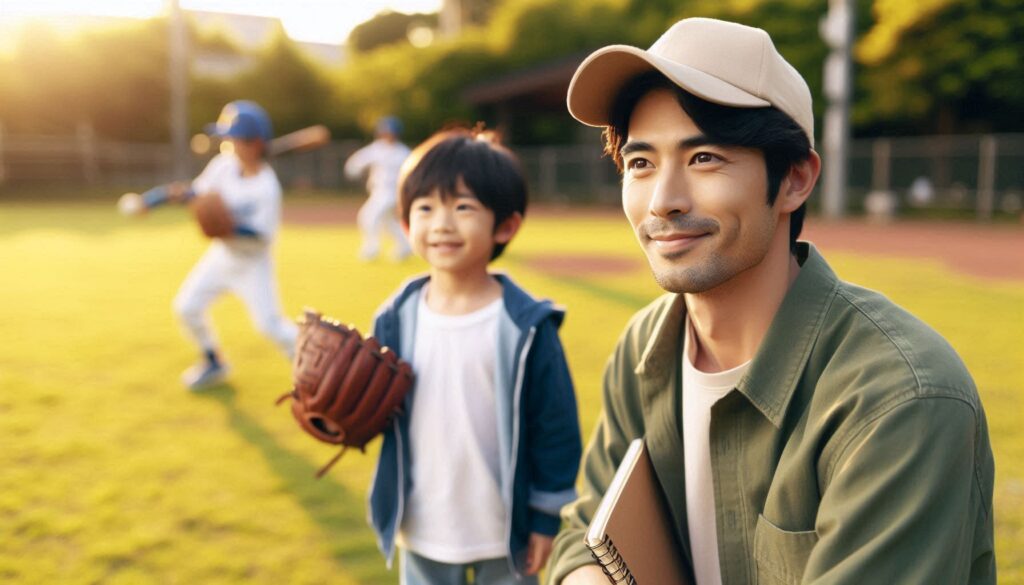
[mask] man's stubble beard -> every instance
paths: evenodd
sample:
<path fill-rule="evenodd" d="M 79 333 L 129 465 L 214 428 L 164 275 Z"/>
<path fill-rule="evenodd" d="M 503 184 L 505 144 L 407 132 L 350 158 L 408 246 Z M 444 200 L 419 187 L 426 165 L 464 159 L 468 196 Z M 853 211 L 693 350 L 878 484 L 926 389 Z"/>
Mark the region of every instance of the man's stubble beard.
<path fill-rule="evenodd" d="M 776 226 L 770 218 L 766 218 L 764 223 L 754 227 L 759 233 L 754 237 L 746 237 L 746 246 L 738 256 L 720 253 L 722 249 L 727 249 L 742 238 L 738 235 L 716 229 L 705 246 L 718 243 L 720 247 L 709 250 L 704 258 L 695 258 L 690 266 L 670 266 L 657 269 L 648 255 L 649 264 L 655 280 L 660 287 L 669 292 L 680 294 L 697 294 L 707 292 L 729 282 L 740 274 L 760 264 L 767 256 L 771 246 L 772 235 Z M 693 250 L 680 256 L 697 252 Z M 720 238 L 726 238 L 726 241 L 716 241 Z"/>
<path fill-rule="evenodd" d="M 670 264 L 660 269 L 655 267 L 655 261 L 658 253 L 648 238 L 650 234 L 672 231 L 699 231 L 707 233 L 704 237 L 713 240 L 721 237 L 720 226 L 714 219 L 694 217 L 689 214 L 670 218 L 649 218 L 636 227 L 639 240 L 648 244 L 644 249 L 654 278 L 658 285 L 665 290 L 674 293 L 697 293 L 709 290 L 727 280 L 729 276 L 725 261 L 711 250 L 707 259 L 697 259 L 697 263 L 689 266 L 680 267 L 670 265 L 675 261 L 684 261 L 686 256 L 698 253 L 698 249 L 680 253 L 676 259 L 657 258 Z M 701 246 L 707 245 L 714 242 L 702 242 Z"/>
<path fill-rule="evenodd" d="M 651 266 L 652 273 L 657 284 L 666 291 L 679 294 L 686 293 L 702 293 L 712 289 L 727 281 L 732 275 L 720 257 L 714 256 L 696 266 L 677 268 L 670 267 L 659 270 Z"/>

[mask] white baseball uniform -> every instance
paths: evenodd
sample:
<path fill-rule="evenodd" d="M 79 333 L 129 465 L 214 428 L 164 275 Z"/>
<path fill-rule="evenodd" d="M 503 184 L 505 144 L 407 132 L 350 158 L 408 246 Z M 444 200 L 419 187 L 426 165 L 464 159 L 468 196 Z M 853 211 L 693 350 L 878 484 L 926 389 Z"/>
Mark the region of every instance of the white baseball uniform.
<path fill-rule="evenodd" d="M 185 279 L 174 301 L 174 309 L 190 335 L 203 351 L 216 349 L 216 341 L 206 315 L 208 306 L 223 293 L 233 292 L 243 300 L 257 329 L 278 345 L 287 356 L 291 357 L 297 333 L 296 325 L 282 316 L 273 269 L 271 245 L 280 223 L 282 188 L 273 169 L 266 163 L 255 176 L 242 177 L 242 165 L 234 154 L 218 154 L 191 184 L 196 194 L 217 193 L 223 198 L 237 225 L 246 227 L 257 233 L 259 237 L 235 237 L 214 239 L 203 256 Z"/>
<path fill-rule="evenodd" d="M 400 142 L 389 142 L 379 139 L 356 152 L 346 161 L 344 169 L 346 175 L 351 179 L 357 178 L 369 168 L 367 186 L 370 196 L 358 213 L 357 222 L 362 233 L 363 241 L 360 257 L 367 259 L 371 259 L 377 256 L 380 250 L 380 233 L 382 229 L 390 233 L 395 243 L 394 255 L 398 258 L 403 258 L 411 252 L 410 247 L 398 220 L 396 211 L 398 180 L 400 168 L 410 152 L 409 148 Z"/>

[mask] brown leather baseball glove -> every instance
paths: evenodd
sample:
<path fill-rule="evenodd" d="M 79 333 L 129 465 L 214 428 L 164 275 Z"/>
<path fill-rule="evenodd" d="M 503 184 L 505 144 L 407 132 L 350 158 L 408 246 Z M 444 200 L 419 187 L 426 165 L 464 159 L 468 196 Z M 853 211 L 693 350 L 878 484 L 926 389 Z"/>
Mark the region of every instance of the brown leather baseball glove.
<path fill-rule="evenodd" d="M 223 238 L 233 235 L 235 226 L 234 221 L 229 210 L 220 196 L 214 192 L 196 196 L 189 203 L 195 219 L 203 233 L 210 238 Z"/>
<path fill-rule="evenodd" d="M 387 347 L 382 347 L 375 338 L 369 337 L 364 340 L 354 328 L 347 327 L 308 308 L 299 322 L 300 327 L 293 366 L 293 390 L 278 399 L 278 405 L 287 398 L 292 397 L 292 413 L 302 429 L 320 441 L 343 445 L 342 450 L 316 474 L 319 479 L 351 446 L 364 451 L 367 443 L 385 430 L 399 411 L 413 382 L 412 367 Z"/>

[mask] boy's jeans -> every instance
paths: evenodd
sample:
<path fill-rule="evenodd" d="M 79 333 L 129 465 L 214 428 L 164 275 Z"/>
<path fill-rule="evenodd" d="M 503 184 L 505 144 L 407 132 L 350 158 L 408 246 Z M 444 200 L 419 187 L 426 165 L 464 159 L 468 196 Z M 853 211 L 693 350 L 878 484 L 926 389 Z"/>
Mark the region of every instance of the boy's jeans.
<path fill-rule="evenodd" d="M 404 549 L 400 549 L 400 585 L 465 585 L 472 583 L 479 585 L 537 585 L 538 581 L 536 576 L 529 576 L 518 579 L 510 570 L 507 558 L 492 559 L 463 564 L 450 564 L 431 560 Z M 470 568 L 475 577 L 473 581 L 469 580 Z"/>

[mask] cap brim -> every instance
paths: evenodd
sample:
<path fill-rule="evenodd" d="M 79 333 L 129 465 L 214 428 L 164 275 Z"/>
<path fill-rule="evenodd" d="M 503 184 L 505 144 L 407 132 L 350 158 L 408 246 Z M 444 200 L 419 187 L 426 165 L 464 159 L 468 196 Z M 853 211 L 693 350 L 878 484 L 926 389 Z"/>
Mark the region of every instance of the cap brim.
<path fill-rule="evenodd" d="M 636 76 L 651 70 L 657 70 L 682 88 L 699 97 L 711 102 L 734 107 L 766 107 L 771 103 L 697 69 L 665 59 L 638 48 L 626 45 L 612 45 L 598 50 L 586 58 L 577 69 L 570 84 L 567 96 L 567 106 L 572 116 L 583 123 L 592 126 L 606 126 L 610 124 L 610 113 L 613 102 L 625 84 Z"/>
<path fill-rule="evenodd" d="M 228 136 L 227 131 L 228 129 L 222 127 L 216 123 L 209 123 L 204 126 L 204 132 L 209 135 L 216 137 L 223 138 Z"/>
<path fill-rule="evenodd" d="M 206 134 L 215 137 L 223 139 L 231 138 L 244 139 L 262 138 L 259 136 L 248 133 L 237 127 L 231 126 L 225 128 L 215 123 L 211 123 L 206 125 L 204 129 Z"/>

